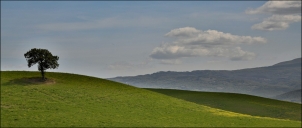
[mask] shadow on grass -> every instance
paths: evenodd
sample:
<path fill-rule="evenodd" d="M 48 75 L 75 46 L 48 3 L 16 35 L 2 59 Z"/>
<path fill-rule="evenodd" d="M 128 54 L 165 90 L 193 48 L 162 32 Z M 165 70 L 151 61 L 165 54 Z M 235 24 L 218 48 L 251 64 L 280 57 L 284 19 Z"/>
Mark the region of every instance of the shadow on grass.
<path fill-rule="evenodd" d="M 10 80 L 10 81 L 3 84 L 1 84 L 6 86 L 13 85 L 19 85 L 23 86 L 34 85 L 46 85 L 55 84 L 55 80 L 47 78 L 44 80 L 40 77 L 23 77 L 25 78 L 21 78 Z"/>

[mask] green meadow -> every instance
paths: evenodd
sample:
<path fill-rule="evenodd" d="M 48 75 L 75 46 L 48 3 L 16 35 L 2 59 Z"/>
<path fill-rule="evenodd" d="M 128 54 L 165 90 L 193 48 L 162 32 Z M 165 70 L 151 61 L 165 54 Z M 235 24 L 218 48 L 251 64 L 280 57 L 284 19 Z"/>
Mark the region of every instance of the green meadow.
<path fill-rule="evenodd" d="M 145 89 L 138 88 L 107 80 L 98 78 L 80 75 L 64 73 L 57 73 L 47 72 L 46 76 L 49 82 L 45 83 L 29 81 L 36 77 L 40 77 L 40 72 L 12 71 L 1 71 L 1 127 L 82 127 L 116 127 L 120 126 L 127 127 L 204 127 L 237 127 L 241 126 L 250 127 L 301 127 L 301 122 L 294 119 L 278 119 L 272 116 L 264 117 L 247 114 L 243 114 L 215 108 L 209 105 L 196 102 L 189 101 L 182 98 L 177 98 Z"/>
<path fill-rule="evenodd" d="M 214 92 L 205 92 L 189 91 L 183 90 L 163 89 L 147 89 L 149 90 L 160 93 L 180 99 L 211 107 L 225 110 L 234 112 L 257 116 L 265 117 L 269 117 L 283 119 L 287 119 L 301 121 L 301 104 L 283 101 L 254 96 L 243 94 L 230 93 Z"/>

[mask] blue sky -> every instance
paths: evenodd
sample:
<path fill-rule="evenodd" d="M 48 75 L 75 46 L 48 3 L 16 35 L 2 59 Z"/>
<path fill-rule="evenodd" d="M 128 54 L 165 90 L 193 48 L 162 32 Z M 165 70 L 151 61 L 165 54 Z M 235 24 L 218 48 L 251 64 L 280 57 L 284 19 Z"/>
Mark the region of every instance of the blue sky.
<path fill-rule="evenodd" d="M 210 69 L 215 70 L 230 70 L 272 65 L 276 63 L 301 57 L 301 10 L 301 3 L 289 3 L 285 2 L 277 3 L 273 1 L 228 1 L 222 2 L 198 1 L 183 2 L 153 1 L 92 1 L 88 2 L 82 1 L 46 1 L 40 2 L 30 1 L 1 1 L 1 70 L 15 70 L 38 71 L 36 66 L 28 68 L 23 54 L 33 48 L 41 48 L 48 49 L 52 54 L 60 56 L 58 69 L 46 71 L 66 72 L 106 78 L 118 76 L 129 76 L 153 73 L 159 71 L 186 71 Z"/>

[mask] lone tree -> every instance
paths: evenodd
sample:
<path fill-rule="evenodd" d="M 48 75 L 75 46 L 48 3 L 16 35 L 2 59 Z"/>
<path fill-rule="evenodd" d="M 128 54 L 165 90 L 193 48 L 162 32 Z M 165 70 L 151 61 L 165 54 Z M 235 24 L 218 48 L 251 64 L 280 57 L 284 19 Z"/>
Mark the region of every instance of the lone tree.
<path fill-rule="evenodd" d="M 59 60 L 59 58 L 58 56 L 54 56 L 46 49 L 40 49 L 34 48 L 32 49 L 26 53 L 24 55 L 28 63 L 28 67 L 30 67 L 38 63 L 38 70 L 41 71 L 42 79 L 45 80 L 45 75 L 44 77 L 45 71 L 45 70 L 50 69 L 54 69 L 59 67 L 59 65 L 57 61 Z"/>

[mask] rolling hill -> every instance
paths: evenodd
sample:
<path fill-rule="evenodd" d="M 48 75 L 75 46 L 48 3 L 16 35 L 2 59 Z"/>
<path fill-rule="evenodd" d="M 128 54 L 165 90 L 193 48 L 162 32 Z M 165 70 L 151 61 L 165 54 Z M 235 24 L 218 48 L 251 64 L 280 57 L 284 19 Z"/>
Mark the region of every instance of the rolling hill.
<path fill-rule="evenodd" d="M 174 72 L 170 71 L 136 76 L 130 76 L 110 78 L 109 80 L 111 80 L 131 85 L 142 88 L 155 88 L 174 89 L 187 90 L 198 91 L 221 92 L 225 92 L 240 93 L 266 97 L 270 98 L 293 90 L 301 89 L 301 57 L 293 60 L 289 61 L 282 62 L 271 66 L 236 70 L 199 70 L 188 72 Z"/>
<path fill-rule="evenodd" d="M 121 126 L 126 127 L 194 127 L 207 127 L 211 126 L 218 127 L 234 127 L 238 126 L 255 127 L 297 127 L 301 126 L 301 121 L 286 120 L 267 117 L 260 117 L 237 113 L 214 108 L 175 98 L 144 89 L 142 89 L 103 79 L 73 74 L 61 73 L 53 73 L 49 72 L 45 75 L 48 79 L 47 82 L 40 82 L 35 78 L 40 76 L 40 72 L 8 71 L 1 71 L 1 127 L 81 127 L 117 127 Z"/>
<path fill-rule="evenodd" d="M 271 117 L 283 119 L 287 119 L 301 121 L 301 104 L 281 101 L 260 97 L 243 94 L 230 93 L 212 92 L 202 92 L 182 90 L 164 89 L 147 89 L 149 90 L 160 93 L 180 99 L 215 108 L 217 108 L 229 111 L 251 115 L 265 117 Z"/>
<path fill-rule="evenodd" d="M 300 89 L 292 91 L 279 95 L 278 95 L 274 97 L 273 98 L 281 100 L 294 102 L 301 103 L 301 92 L 302 90 Z"/>

